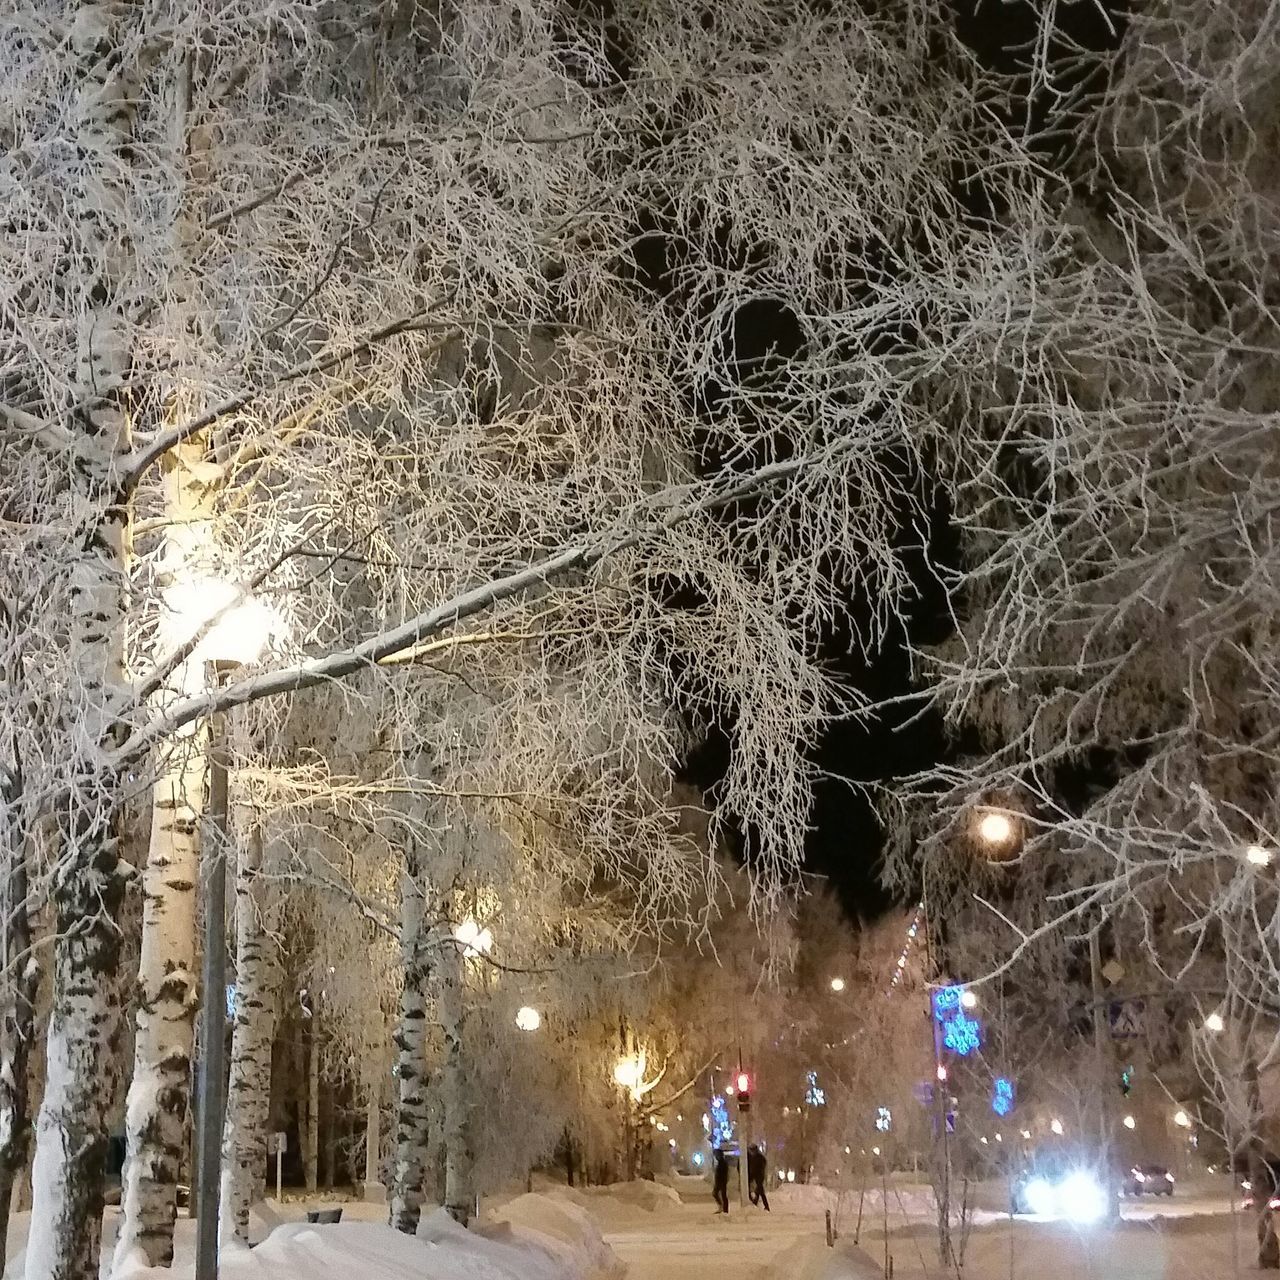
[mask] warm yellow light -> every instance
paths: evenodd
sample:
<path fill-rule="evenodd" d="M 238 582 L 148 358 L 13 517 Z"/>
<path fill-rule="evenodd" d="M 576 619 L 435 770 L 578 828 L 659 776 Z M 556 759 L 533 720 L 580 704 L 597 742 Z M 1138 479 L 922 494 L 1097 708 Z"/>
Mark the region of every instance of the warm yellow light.
<path fill-rule="evenodd" d="M 979 835 L 983 842 L 989 845 L 996 846 L 1008 843 L 1013 835 L 1013 824 L 1005 814 L 996 812 L 988 812 L 981 818 L 978 828 Z"/>
<path fill-rule="evenodd" d="M 196 645 L 193 655 L 197 660 L 249 664 L 258 660 L 272 635 L 281 629 L 280 619 L 268 605 L 247 595 L 236 585 L 218 578 L 198 577 L 172 585 L 163 592 L 164 603 L 170 614 L 166 628 L 174 643 L 184 643 L 201 628 L 208 625 L 208 629 Z"/>
<path fill-rule="evenodd" d="M 831 978 L 830 986 L 831 990 L 836 993 L 843 992 L 846 987 L 846 983 L 844 979 L 840 977 Z"/>
<path fill-rule="evenodd" d="M 636 1097 L 640 1096 L 646 1064 L 645 1054 L 637 1054 L 620 1058 L 614 1067 L 613 1076 L 616 1083 L 629 1091 Z"/>
<path fill-rule="evenodd" d="M 474 919 L 468 917 L 455 929 L 455 938 L 462 946 L 463 954 L 469 958 L 476 958 L 491 951 L 493 943 L 492 933 L 486 928 L 482 930 Z"/>
<path fill-rule="evenodd" d="M 525 1006 L 518 1010 L 515 1019 L 517 1028 L 526 1032 L 536 1032 L 541 1027 L 541 1016 L 537 1010 L 529 1006 Z"/>

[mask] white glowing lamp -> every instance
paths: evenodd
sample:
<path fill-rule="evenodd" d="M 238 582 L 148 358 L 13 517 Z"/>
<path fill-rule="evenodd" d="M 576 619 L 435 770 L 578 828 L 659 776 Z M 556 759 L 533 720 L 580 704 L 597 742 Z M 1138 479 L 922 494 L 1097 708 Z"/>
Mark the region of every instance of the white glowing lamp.
<path fill-rule="evenodd" d="M 1212 1033 L 1221 1033 L 1225 1028 L 1225 1022 L 1221 1014 L 1215 1011 L 1209 1014 L 1206 1018 L 1204 1023 L 1205 1029 Z"/>
<path fill-rule="evenodd" d="M 258 660 L 272 635 L 280 630 L 280 618 L 269 605 L 246 594 L 239 586 L 219 578 L 197 577 L 173 585 L 165 590 L 162 598 L 170 614 L 168 629 L 177 643 L 183 643 L 207 624 L 208 629 L 198 642 L 192 654 L 197 660 L 249 664 Z"/>
<path fill-rule="evenodd" d="M 831 990 L 836 993 L 840 993 L 844 991 L 846 987 L 846 983 L 844 979 L 840 977 L 835 977 L 831 979 L 830 986 Z"/>
<path fill-rule="evenodd" d="M 646 1056 L 642 1053 L 621 1057 L 615 1065 L 613 1075 L 615 1082 L 621 1087 L 628 1090 L 635 1096 L 639 1096 L 643 1081 L 646 1065 Z"/>
<path fill-rule="evenodd" d="M 988 812 L 981 819 L 978 826 L 978 833 L 982 841 L 989 846 L 1000 846 L 1008 843 L 1013 838 L 1013 825 L 1011 821 L 1005 814 L 996 812 Z"/>
<path fill-rule="evenodd" d="M 517 1028 L 525 1032 L 535 1032 L 540 1028 L 542 1019 L 540 1013 L 534 1008 L 525 1005 L 517 1011 L 515 1020 Z"/>
<path fill-rule="evenodd" d="M 493 939 L 490 930 L 481 928 L 473 918 L 467 918 L 455 929 L 455 938 L 461 945 L 464 955 L 469 958 L 477 958 L 492 951 Z"/>

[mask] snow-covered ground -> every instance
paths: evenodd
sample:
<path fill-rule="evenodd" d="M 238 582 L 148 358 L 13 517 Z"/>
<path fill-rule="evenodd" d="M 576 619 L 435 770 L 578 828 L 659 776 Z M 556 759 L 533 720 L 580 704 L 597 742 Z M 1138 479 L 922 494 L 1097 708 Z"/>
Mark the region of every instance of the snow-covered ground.
<path fill-rule="evenodd" d="M 901 1180 L 890 1185 L 887 1216 L 880 1190 L 866 1192 L 858 1225 L 858 1192 L 841 1196 L 818 1187 L 784 1187 L 773 1193 L 773 1213 L 733 1203 L 729 1217 L 716 1216 L 707 1185 L 687 1179 L 678 1188 L 650 1183 L 583 1191 L 541 1184 L 539 1194 L 502 1197 L 488 1203 L 478 1232 L 463 1232 L 438 1212 L 425 1218 L 418 1240 L 398 1235 L 385 1227 L 385 1206 L 348 1202 L 339 1226 L 307 1226 L 306 1209 L 329 1203 L 321 1199 L 261 1205 L 253 1235 L 264 1243 L 224 1258 L 223 1280 L 578 1280 L 622 1280 L 624 1264 L 630 1280 L 861 1280 L 883 1276 L 890 1260 L 895 1280 L 955 1280 L 938 1262 L 930 1189 Z M 1116 1227 L 1078 1230 L 1061 1223 L 1007 1217 L 985 1207 L 968 1237 L 963 1280 L 1219 1280 L 1252 1274 L 1251 1220 L 1231 1213 L 1224 1183 L 1183 1188 L 1173 1200 L 1125 1202 L 1125 1220 Z M 194 1223 L 179 1220 L 177 1261 L 172 1272 L 135 1272 L 131 1280 L 187 1280 L 193 1271 Z M 842 1240 L 836 1250 L 825 1248 L 823 1213 L 830 1206 L 836 1213 Z M 24 1214 L 12 1223 L 10 1249 L 20 1249 L 27 1224 Z M 108 1213 L 104 1254 L 109 1258 L 118 1215 Z M 978 1196 L 983 1204 L 999 1190 Z"/>
<path fill-rule="evenodd" d="M 630 1280 L 855 1280 L 883 1276 L 890 1259 L 895 1280 L 943 1280 L 956 1274 L 938 1263 L 929 1189 L 904 1183 L 891 1188 L 888 1233 L 878 1194 L 866 1202 L 858 1252 L 825 1249 L 823 1211 L 832 1200 L 818 1188 L 786 1188 L 775 1195 L 772 1214 L 733 1203 L 728 1219 L 714 1215 L 709 1195 L 699 1201 L 686 1192 L 687 1202 L 680 1207 L 658 1209 L 643 1220 L 604 1222 L 606 1240 L 629 1266 Z M 1169 1201 L 1125 1202 L 1125 1219 L 1118 1227 L 1078 1230 L 1061 1223 L 1017 1219 L 984 1211 L 968 1237 L 963 1280 L 1216 1280 L 1251 1275 L 1251 1222 L 1231 1214 L 1224 1188 L 1208 1186 Z M 849 1197 L 844 1197 L 842 1245 L 853 1245 L 857 1195 L 850 1214 Z M 1233 1240 L 1239 1240 L 1239 1269 L 1235 1261 Z"/>

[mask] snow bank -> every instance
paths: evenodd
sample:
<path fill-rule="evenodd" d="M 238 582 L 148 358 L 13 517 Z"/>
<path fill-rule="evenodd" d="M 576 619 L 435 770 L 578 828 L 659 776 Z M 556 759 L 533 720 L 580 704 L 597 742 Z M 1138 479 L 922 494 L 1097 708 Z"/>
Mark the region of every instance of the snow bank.
<path fill-rule="evenodd" d="M 604 1240 L 597 1225 L 580 1202 L 584 1197 L 566 1188 L 550 1195 L 528 1194 L 517 1197 L 491 1213 L 488 1224 L 479 1230 L 493 1239 L 495 1223 L 534 1236 L 543 1247 L 552 1242 L 552 1251 L 564 1265 L 563 1275 L 582 1276 L 584 1280 L 608 1280 L 625 1275 L 625 1268 Z"/>
<path fill-rule="evenodd" d="M 882 1280 L 884 1272 L 881 1264 L 876 1262 L 863 1250 L 849 1243 L 840 1242 L 833 1248 L 829 1248 L 821 1241 L 809 1241 L 795 1248 L 784 1250 L 763 1273 L 762 1280 Z"/>
<path fill-rule="evenodd" d="M 253 1250 L 233 1243 L 223 1247 L 219 1280 L 619 1280 L 626 1271 L 584 1211 L 567 1201 L 526 1194 L 504 1208 L 505 1218 L 467 1231 L 440 1209 L 422 1220 L 416 1238 L 395 1231 L 382 1223 L 354 1221 L 323 1225 L 295 1223 L 281 1225 Z M 115 1280 L 184 1280 L 192 1275 L 191 1262 L 168 1269 L 136 1267 L 115 1271 Z"/>
<path fill-rule="evenodd" d="M 682 1203 L 679 1193 L 672 1186 L 652 1181 L 639 1180 L 634 1182 L 613 1184 L 593 1191 L 595 1195 L 606 1196 L 620 1203 L 634 1206 L 649 1212 L 656 1212 L 660 1210 L 678 1208 Z"/>

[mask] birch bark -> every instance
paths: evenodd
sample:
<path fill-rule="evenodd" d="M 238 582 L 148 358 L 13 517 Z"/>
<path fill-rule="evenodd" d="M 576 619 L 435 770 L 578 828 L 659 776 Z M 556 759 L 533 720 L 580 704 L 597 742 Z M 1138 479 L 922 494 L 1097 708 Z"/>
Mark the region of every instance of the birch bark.
<path fill-rule="evenodd" d="M 444 1049 L 441 1089 L 444 1115 L 445 1181 L 444 1208 L 454 1220 L 466 1227 L 475 1213 L 474 1157 L 470 1118 L 471 1100 L 465 1060 L 465 1027 L 466 1021 L 465 960 L 459 946 L 446 946 L 441 957 L 438 1006 Z"/>
<path fill-rule="evenodd" d="M 95 524 L 71 550 L 69 646 L 82 703 L 74 731 L 72 788 L 63 819 L 63 847 L 52 885 L 56 933 L 53 958 L 53 998 L 47 1038 L 47 1080 L 36 1132 L 32 1223 L 27 1248 L 26 1280 L 98 1280 L 108 1110 L 116 1094 L 120 999 L 117 981 L 120 943 L 116 922 L 129 869 L 119 860 L 120 782 L 101 762 L 125 737 L 117 710 L 127 702 L 123 646 L 128 512 L 118 493 L 131 438 L 121 388 L 129 373 L 130 351 L 121 285 L 132 250 L 122 185 L 130 173 L 137 71 L 128 57 L 127 23 L 138 13 L 134 4 L 83 0 L 72 14 L 65 44 L 77 84 L 67 124 L 78 159 L 65 195 L 76 234 L 63 304 L 78 325 L 75 367 L 70 371 L 69 482 L 80 510 L 101 512 Z"/>
<path fill-rule="evenodd" d="M 423 1202 L 427 1152 L 430 1134 L 430 1119 L 426 1065 L 426 987 L 430 966 L 427 928 L 416 844 L 410 850 L 402 879 L 401 918 L 401 948 L 403 963 L 403 982 L 396 1035 L 398 1102 L 389 1223 L 395 1229 L 411 1234 L 416 1232 Z"/>
<path fill-rule="evenodd" d="M 241 845 L 238 856 L 235 895 L 236 962 L 231 1057 L 224 1136 L 220 1198 L 220 1239 L 234 1237 L 248 1243 L 249 1210 L 262 1193 L 266 1160 L 273 1042 L 275 1037 L 281 974 L 277 946 L 273 936 L 277 898 L 261 879 L 263 848 L 261 831 L 255 828 Z"/>

